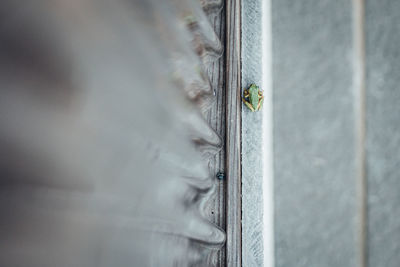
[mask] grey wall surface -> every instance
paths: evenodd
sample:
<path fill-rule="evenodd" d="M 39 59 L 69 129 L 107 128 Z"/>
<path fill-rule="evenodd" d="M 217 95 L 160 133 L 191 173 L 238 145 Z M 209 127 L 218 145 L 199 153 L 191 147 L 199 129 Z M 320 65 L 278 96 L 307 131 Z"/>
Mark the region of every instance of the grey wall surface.
<path fill-rule="evenodd" d="M 262 126 L 262 121 L 263 111 L 251 112 L 248 108 L 243 105 L 242 112 L 242 265 L 250 267 L 263 266 L 263 198 L 262 181 L 263 177 L 262 138 L 263 133 Z M 262 50 L 261 46 L 262 24 L 261 17 L 262 13 L 260 0 L 242 1 L 242 86 L 247 89 L 250 84 L 254 83 L 260 86 L 262 81 Z"/>
<path fill-rule="evenodd" d="M 355 142 L 354 129 L 355 125 L 352 57 L 353 49 L 351 0 L 312 0 L 306 1 L 272 0 L 272 27 L 274 143 L 275 245 L 275 262 L 277 267 L 316 267 L 327 266 L 356 267 L 356 232 L 355 225 L 356 217 Z"/>
<path fill-rule="evenodd" d="M 400 267 L 400 41 L 400 0 L 336 0 L 309 0 L 303 1 L 281 0 L 269 0 L 271 7 L 271 22 L 272 61 L 266 63 L 272 65 L 273 123 L 274 233 L 275 267 Z M 251 114 L 245 109 L 242 114 L 243 222 L 243 266 L 261 266 L 263 249 L 262 244 L 262 200 L 262 163 L 257 157 L 262 151 L 259 139 L 263 134 L 259 127 L 263 113 Z M 242 84 L 259 83 L 265 74 L 261 70 L 262 60 L 265 47 L 261 45 L 261 34 L 269 25 L 262 25 L 260 4 L 263 0 L 252 0 L 242 2 Z"/>
<path fill-rule="evenodd" d="M 366 157 L 367 162 L 368 194 L 368 259 L 370 267 L 400 267 L 400 176 L 399 172 L 400 162 L 400 31 L 400 1 L 394 0 L 383 0 L 377 1 L 367 0 L 365 12 L 366 52 L 366 79 L 367 99 L 366 103 L 367 117 L 366 146 L 367 150 Z"/>

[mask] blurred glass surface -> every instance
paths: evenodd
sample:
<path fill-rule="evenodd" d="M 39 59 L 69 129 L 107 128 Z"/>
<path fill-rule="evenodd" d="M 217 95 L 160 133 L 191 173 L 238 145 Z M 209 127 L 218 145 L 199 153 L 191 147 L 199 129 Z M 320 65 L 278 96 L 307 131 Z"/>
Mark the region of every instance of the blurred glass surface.
<path fill-rule="evenodd" d="M 217 59 L 222 53 L 221 44 L 209 24 L 202 8 L 207 12 L 219 12 L 222 2 L 187 0 L 134 0 L 124 1 L 64 0 L 24 2 L 6 0 L 1 2 L 0 43 L 0 172 L 0 236 L 0 266 L 203 266 L 211 253 L 223 245 L 225 238 L 223 231 L 207 221 L 202 214 L 201 205 L 214 185 L 207 167 L 207 159 L 221 148 L 221 139 L 207 124 L 202 115 L 213 100 L 214 95 L 203 66 Z"/>

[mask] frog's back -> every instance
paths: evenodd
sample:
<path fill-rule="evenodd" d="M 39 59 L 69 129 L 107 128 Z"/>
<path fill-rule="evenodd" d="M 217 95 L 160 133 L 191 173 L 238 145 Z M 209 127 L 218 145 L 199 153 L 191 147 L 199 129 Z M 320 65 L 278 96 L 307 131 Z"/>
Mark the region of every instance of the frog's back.
<path fill-rule="evenodd" d="M 258 105 L 259 99 L 258 95 L 259 89 L 256 85 L 252 84 L 249 89 L 250 101 L 252 106 L 256 109 L 256 108 Z"/>

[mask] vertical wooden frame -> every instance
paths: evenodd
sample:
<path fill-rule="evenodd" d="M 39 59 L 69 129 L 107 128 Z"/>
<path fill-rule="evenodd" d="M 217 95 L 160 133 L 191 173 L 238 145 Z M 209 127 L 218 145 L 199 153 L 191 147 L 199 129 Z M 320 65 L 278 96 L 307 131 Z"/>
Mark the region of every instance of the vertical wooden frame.
<path fill-rule="evenodd" d="M 226 202 L 226 233 L 227 237 L 226 244 L 226 266 L 232 267 L 241 266 L 241 204 L 241 99 L 240 101 L 241 88 L 241 0 L 227 0 L 225 4 L 226 12 L 226 44 L 225 42 L 226 68 L 225 78 L 226 84 L 226 169 L 227 179 Z"/>

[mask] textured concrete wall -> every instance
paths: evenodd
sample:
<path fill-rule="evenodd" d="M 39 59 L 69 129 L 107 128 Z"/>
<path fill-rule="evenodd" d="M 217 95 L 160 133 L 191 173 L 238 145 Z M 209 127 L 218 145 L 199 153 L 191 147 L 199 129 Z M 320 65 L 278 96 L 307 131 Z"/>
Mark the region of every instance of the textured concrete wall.
<path fill-rule="evenodd" d="M 366 146 L 367 150 L 368 206 L 368 259 L 370 267 L 400 267 L 400 125 L 400 47 L 399 43 L 400 37 L 400 0 L 367 0 L 365 12 L 366 29 L 366 76 L 367 100 L 366 104 L 367 116 Z"/>
<path fill-rule="evenodd" d="M 242 113 L 242 258 L 243 266 L 254 267 L 259 266 L 263 266 L 263 255 L 264 251 L 263 244 L 263 192 L 262 188 L 263 170 L 263 155 L 262 148 L 263 144 L 262 137 L 263 133 L 262 124 L 264 112 L 251 112 L 247 107 L 243 106 Z M 262 1 L 258 0 L 242 1 L 242 85 L 246 88 L 253 82 L 261 87 L 262 79 L 262 55 L 263 51 L 261 45 L 262 41 L 261 39 L 263 26 L 261 18 L 262 14 Z"/>
<path fill-rule="evenodd" d="M 275 233 L 276 267 L 316 267 L 327 266 L 356 267 L 356 255 L 355 251 L 356 233 L 355 225 L 356 217 L 355 142 L 354 129 L 355 125 L 352 52 L 353 54 L 351 0 L 310 0 L 306 1 L 272 0 L 273 71 L 274 155 Z"/>
<path fill-rule="evenodd" d="M 265 76 L 261 67 L 264 63 L 272 65 L 272 108 L 273 116 L 274 243 L 275 267 L 400 267 L 400 44 L 400 1 L 396 0 L 334 0 L 309 0 L 303 1 L 281 0 L 268 0 L 271 5 L 271 22 L 262 22 L 261 0 L 251 0 L 242 2 L 242 59 L 243 85 L 261 82 Z M 264 152 L 262 138 L 264 130 L 259 127 L 266 112 L 252 114 L 245 109 L 242 114 L 243 214 L 243 266 L 261 266 L 263 262 L 263 232 L 268 225 L 263 224 L 262 215 L 266 210 L 262 205 L 262 198 L 265 194 L 262 184 L 264 178 L 262 157 Z M 266 47 L 262 45 L 261 36 L 267 27 L 271 27 L 272 51 L 265 51 Z M 263 63 L 263 55 L 267 52 L 272 54 L 272 61 Z"/>

